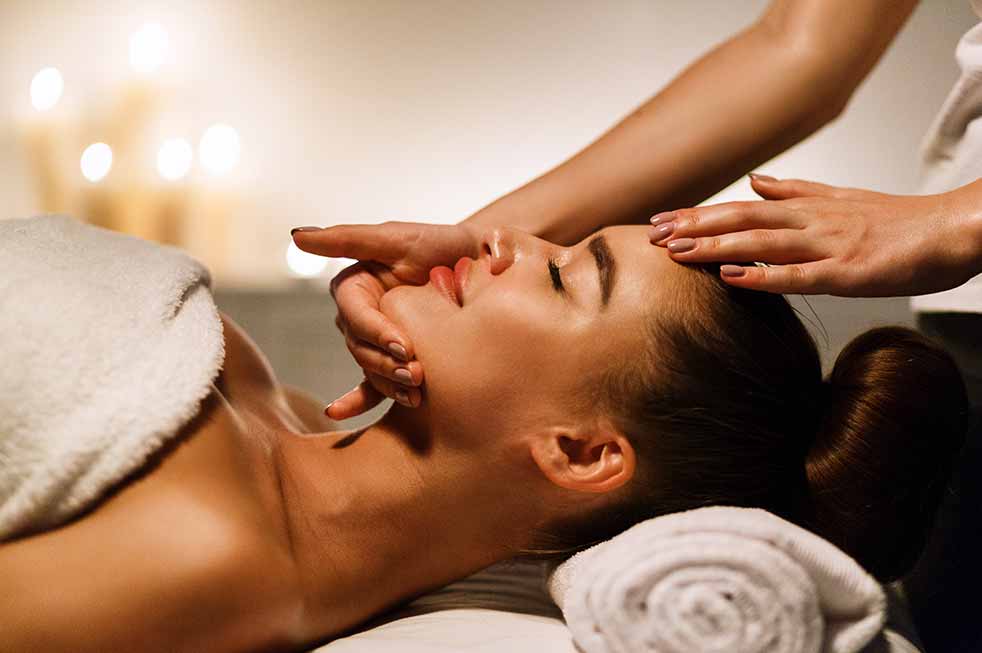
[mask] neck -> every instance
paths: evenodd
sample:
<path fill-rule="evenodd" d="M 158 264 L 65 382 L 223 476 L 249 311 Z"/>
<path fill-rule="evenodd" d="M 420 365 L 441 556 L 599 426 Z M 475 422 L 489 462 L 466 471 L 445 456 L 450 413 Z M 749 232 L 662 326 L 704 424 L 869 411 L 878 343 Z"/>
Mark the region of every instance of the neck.
<path fill-rule="evenodd" d="M 519 482 L 515 468 L 487 456 L 452 446 L 453 440 L 427 431 L 423 414 L 395 405 L 381 420 L 361 430 L 301 435 L 286 431 L 279 436 L 276 460 L 289 539 L 304 600 L 303 631 L 315 637 L 344 630 L 398 602 L 439 587 L 513 555 L 515 548 L 525 544 L 529 531 L 542 520 L 540 510 L 529 498 L 528 483 Z"/>

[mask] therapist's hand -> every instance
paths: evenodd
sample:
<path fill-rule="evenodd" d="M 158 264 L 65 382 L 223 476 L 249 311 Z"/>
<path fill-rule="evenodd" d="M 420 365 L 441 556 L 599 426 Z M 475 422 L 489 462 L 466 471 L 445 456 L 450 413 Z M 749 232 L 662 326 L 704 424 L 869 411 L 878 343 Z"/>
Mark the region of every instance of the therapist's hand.
<path fill-rule="evenodd" d="M 652 217 L 651 241 L 668 249 L 671 257 L 678 262 L 764 262 L 776 267 L 721 265 L 721 278 L 732 286 L 781 293 L 825 294 L 859 297 L 898 296 L 930 293 L 959 286 L 977 273 L 979 243 L 967 224 L 970 198 L 956 191 L 936 195 L 918 196 L 893 195 L 859 189 L 837 187 L 797 179 L 781 180 L 758 176 L 751 181 L 754 190 L 768 201 L 731 202 L 662 213 Z"/>
<path fill-rule="evenodd" d="M 443 225 L 391 221 L 375 225 L 341 225 L 325 228 L 300 228 L 292 233 L 293 240 L 300 249 L 317 255 L 359 259 L 333 278 L 330 289 L 338 310 L 335 322 L 344 335 L 348 349 L 365 373 L 365 381 L 330 404 L 326 412 L 331 419 L 342 420 L 367 412 L 388 396 L 406 406 L 418 406 L 421 398 L 419 386 L 423 383 L 423 366 L 416 359 L 413 344 L 405 332 L 380 312 L 380 299 L 386 291 L 403 284 L 421 285 L 427 283 L 430 269 L 438 265 L 452 266 L 461 256 L 477 257 L 480 250 L 480 231 L 465 224 Z"/>

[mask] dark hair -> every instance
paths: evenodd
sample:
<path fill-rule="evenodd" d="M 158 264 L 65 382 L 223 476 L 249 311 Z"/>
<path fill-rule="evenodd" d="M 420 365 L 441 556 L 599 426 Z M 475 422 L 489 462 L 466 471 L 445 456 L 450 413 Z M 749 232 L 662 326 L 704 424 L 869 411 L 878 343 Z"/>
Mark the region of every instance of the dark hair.
<path fill-rule="evenodd" d="M 956 455 L 964 440 L 968 414 L 965 385 L 951 356 L 924 336 L 904 327 L 880 327 L 859 335 L 841 351 L 828 378 L 824 380 L 816 343 L 783 295 L 737 289 L 720 282 L 717 266 L 693 266 L 677 287 L 674 299 L 660 296 L 656 313 L 646 316 L 648 348 L 606 371 L 599 395 L 593 387 L 593 402 L 629 437 L 638 459 L 634 479 L 615 492 L 624 492 L 603 509 L 558 520 L 537 535 L 535 548 L 521 549 L 521 557 L 559 561 L 650 517 L 711 505 L 761 507 L 816 533 L 844 550 L 884 583 L 909 572 L 924 548 Z"/>

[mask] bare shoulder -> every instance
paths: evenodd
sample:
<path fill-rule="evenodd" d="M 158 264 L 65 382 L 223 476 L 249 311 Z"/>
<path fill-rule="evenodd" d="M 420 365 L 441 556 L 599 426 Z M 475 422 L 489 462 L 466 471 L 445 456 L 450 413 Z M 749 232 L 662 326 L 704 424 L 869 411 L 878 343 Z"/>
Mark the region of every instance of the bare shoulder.
<path fill-rule="evenodd" d="M 62 528 L 0 546 L 0 620 L 4 625 L 4 645 L 13 650 L 77 651 L 134 650 L 147 651 L 242 650 L 242 643 L 272 643 L 284 624 L 292 599 L 292 566 L 288 558 L 241 520 L 230 518 L 217 507 L 173 488 L 159 487 L 154 492 L 131 499 L 121 494 L 118 506 L 110 505 Z"/>

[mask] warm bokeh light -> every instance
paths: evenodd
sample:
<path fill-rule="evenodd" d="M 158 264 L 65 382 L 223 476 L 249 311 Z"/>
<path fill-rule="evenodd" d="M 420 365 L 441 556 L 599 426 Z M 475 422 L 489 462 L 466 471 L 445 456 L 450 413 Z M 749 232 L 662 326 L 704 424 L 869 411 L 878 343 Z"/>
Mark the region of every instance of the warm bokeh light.
<path fill-rule="evenodd" d="M 158 23 L 147 23 L 130 36 L 129 52 L 131 65 L 136 72 L 147 73 L 155 71 L 162 65 L 168 48 L 168 37 L 166 31 Z"/>
<path fill-rule="evenodd" d="M 39 111 L 46 111 L 54 107 L 63 95 L 64 83 L 60 71 L 52 67 L 46 67 L 38 72 L 32 79 L 30 90 L 32 105 Z"/>
<path fill-rule="evenodd" d="M 330 259 L 305 252 L 297 247 L 295 243 L 291 241 L 288 246 L 286 252 L 286 260 L 288 267 L 293 275 L 300 277 L 315 277 L 322 273 L 328 265 Z"/>
<path fill-rule="evenodd" d="M 238 163 L 241 149 L 238 131 L 226 124 L 215 124 L 208 128 L 203 135 L 199 145 L 199 157 L 202 167 L 212 174 L 219 175 L 229 173 Z"/>
<path fill-rule="evenodd" d="M 157 161 L 158 172 L 165 180 L 176 181 L 186 176 L 190 170 L 193 159 L 193 149 L 187 140 L 180 138 L 173 138 L 164 142 L 158 152 Z"/>
<path fill-rule="evenodd" d="M 95 183 L 101 181 L 108 174 L 112 167 L 113 155 L 111 147 L 105 143 L 100 142 L 89 145 L 84 151 L 80 160 L 80 166 L 83 176 L 89 181 Z"/>

